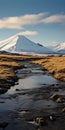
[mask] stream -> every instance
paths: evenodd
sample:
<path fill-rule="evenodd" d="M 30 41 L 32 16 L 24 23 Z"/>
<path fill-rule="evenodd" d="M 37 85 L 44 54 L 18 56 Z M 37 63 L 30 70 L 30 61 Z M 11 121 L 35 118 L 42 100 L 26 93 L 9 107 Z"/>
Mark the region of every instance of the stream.
<path fill-rule="evenodd" d="M 40 111 L 44 111 L 43 113 L 45 113 L 45 108 L 46 109 L 48 109 L 47 113 L 50 113 L 50 109 L 52 111 L 58 107 L 57 103 L 53 101 L 48 99 L 49 98 L 49 94 L 52 93 L 53 93 L 52 90 L 48 89 L 48 86 L 54 87 L 54 88 L 61 84 L 62 86 L 63 84 L 64 83 L 57 81 L 59 80 L 54 79 L 48 72 L 42 70 L 40 66 L 39 65 L 31 64 L 27 62 L 28 63 L 24 62 L 23 63 L 25 66 L 25 68 L 17 70 L 16 72 L 19 79 L 15 86 L 13 86 L 4 94 L 0 95 L 0 121 L 7 121 L 9 125 L 10 122 L 10 124 L 5 130 L 11 129 L 14 130 L 16 129 L 15 123 L 13 126 L 12 119 L 12 114 L 13 116 L 15 112 L 15 115 L 18 115 L 14 117 L 14 121 L 16 118 L 16 121 L 18 124 L 17 128 L 18 130 L 21 124 L 20 122 L 18 123 L 18 116 L 21 119 L 26 112 L 26 115 L 30 113 L 27 112 L 32 112 L 34 117 L 38 115 L 39 116 L 43 114 L 38 112 Z M 28 117 L 26 116 L 24 120 L 31 120 L 29 119 L 33 116 L 29 115 L 28 116 Z M 62 89 L 59 89 L 58 91 L 54 89 L 54 92 L 60 93 L 61 93 Z M 23 123 L 21 127 L 22 129 L 23 130 Z M 27 130 L 25 126 L 24 130 Z M 65 92 L 64 93 L 65 95 Z M 26 126 L 26 123 L 25 124 Z"/>
<path fill-rule="evenodd" d="M 29 89 L 39 88 L 42 83 L 45 87 L 45 83 L 47 85 L 48 83 L 48 85 L 52 84 L 56 84 L 59 82 L 57 80 L 52 77 L 52 76 L 48 74 L 48 72 L 42 70 L 40 66 L 38 65 L 28 64 L 24 66 L 26 66 L 26 68 L 18 70 L 17 71 L 17 75 L 19 79 L 18 84 L 18 85 L 13 86 L 15 87 L 11 87 L 11 89 L 5 94 L 9 94 L 16 93 L 16 89 L 19 89 L 20 91 L 22 90 L 26 91 L 24 90 Z"/>
<path fill-rule="evenodd" d="M 29 102 L 30 98 L 31 97 L 25 94 L 24 96 L 23 93 L 26 93 L 32 90 L 32 91 L 39 88 L 43 85 L 44 88 L 45 86 L 55 84 L 55 85 L 58 84 L 58 81 L 52 77 L 52 76 L 47 73 L 49 72 L 45 72 L 39 67 L 41 66 L 37 65 L 26 63 L 28 64 L 24 63 L 26 68 L 21 69 L 17 70 L 17 75 L 19 79 L 17 84 L 16 85 L 11 87 L 6 93 L 1 95 L 0 98 L 0 103 L 1 101 L 0 106 L 0 111 L 11 110 L 13 110 L 20 106 L 21 103 L 22 105 L 24 101 L 24 105 L 26 109 L 25 103 L 26 101 L 26 103 Z M 13 98 L 15 97 L 16 97 L 14 101 Z"/>

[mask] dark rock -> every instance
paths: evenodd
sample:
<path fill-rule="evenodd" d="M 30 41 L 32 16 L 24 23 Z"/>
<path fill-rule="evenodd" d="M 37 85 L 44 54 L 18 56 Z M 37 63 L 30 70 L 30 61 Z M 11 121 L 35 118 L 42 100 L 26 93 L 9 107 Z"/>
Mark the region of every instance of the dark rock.
<path fill-rule="evenodd" d="M 16 82 L 15 81 L 15 85 L 18 85 L 20 83 Z"/>
<path fill-rule="evenodd" d="M 20 89 L 16 89 L 16 91 L 20 91 Z"/>
<path fill-rule="evenodd" d="M 4 101 L 0 101 L 0 103 L 6 103 Z"/>
<path fill-rule="evenodd" d="M 7 127 L 8 123 L 6 122 L 0 122 L 0 128 L 6 129 L 5 128 Z"/>
<path fill-rule="evenodd" d="M 11 84 L 12 85 L 14 85 L 14 81 L 11 79 L 7 79 L 7 82 Z"/>
<path fill-rule="evenodd" d="M 0 94 L 5 94 L 3 93 L 7 92 L 7 89 L 5 88 L 0 88 Z"/>
<path fill-rule="evenodd" d="M 53 76 L 55 73 L 54 69 L 51 73 Z"/>

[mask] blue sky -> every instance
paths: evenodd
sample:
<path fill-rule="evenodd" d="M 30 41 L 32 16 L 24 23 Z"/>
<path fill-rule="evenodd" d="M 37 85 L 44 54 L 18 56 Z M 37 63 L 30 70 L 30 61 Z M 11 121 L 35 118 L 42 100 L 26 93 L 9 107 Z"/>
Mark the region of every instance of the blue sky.
<path fill-rule="evenodd" d="M 38 42 L 46 46 L 47 45 L 49 45 L 57 43 L 61 43 L 65 42 L 65 0 L 0 0 L 0 41 L 5 39 L 17 33 L 21 32 L 23 33 L 21 34 L 26 36 L 33 41 Z"/>

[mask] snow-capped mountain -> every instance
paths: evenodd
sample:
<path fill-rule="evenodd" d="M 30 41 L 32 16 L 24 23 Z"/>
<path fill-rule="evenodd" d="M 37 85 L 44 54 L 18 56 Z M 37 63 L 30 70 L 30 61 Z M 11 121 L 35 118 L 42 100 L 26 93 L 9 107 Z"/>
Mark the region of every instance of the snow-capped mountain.
<path fill-rule="evenodd" d="M 42 53 L 48 54 L 52 52 L 53 51 L 49 51 L 51 50 L 47 48 L 38 43 L 38 44 L 35 43 L 30 40 L 24 36 L 20 35 L 22 34 L 19 34 L 15 35 L 1 42 L 0 43 L 0 49 L 1 51 L 5 50 L 3 51 L 14 52 L 27 52 L 31 53 L 30 52 L 43 54 Z"/>
<path fill-rule="evenodd" d="M 62 44 L 56 44 L 52 46 L 49 46 L 50 49 L 55 52 L 61 54 L 65 54 L 65 43 L 60 43 Z"/>
<path fill-rule="evenodd" d="M 61 54 L 65 54 L 65 43 L 60 43 L 62 44 L 58 45 L 57 50 L 57 52 Z"/>

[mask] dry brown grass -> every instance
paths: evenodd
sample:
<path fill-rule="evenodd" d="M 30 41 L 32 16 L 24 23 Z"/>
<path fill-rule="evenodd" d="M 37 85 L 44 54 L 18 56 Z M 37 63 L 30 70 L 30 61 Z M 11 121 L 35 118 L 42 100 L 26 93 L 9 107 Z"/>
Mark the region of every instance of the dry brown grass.
<path fill-rule="evenodd" d="M 43 69 L 47 69 L 52 75 L 53 73 L 53 76 L 57 79 L 65 81 L 65 56 L 60 56 L 62 57 L 56 56 L 41 56 L 43 57 L 39 56 L 34 56 L 20 55 L 19 56 L 15 55 L 14 56 L 12 55 L 5 54 L 7 55 L 3 54 L 0 54 L 0 78 L 7 79 L 8 77 L 12 77 L 16 76 L 15 73 L 14 69 L 16 69 L 24 66 L 20 63 L 17 61 L 24 60 L 29 60 L 27 59 L 31 60 L 29 59 L 35 60 L 33 62 L 36 64 L 40 64 L 41 65 Z"/>
<path fill-rule="evenodd" d="M 15 71 L 14 70 L 21 67 L 22 69 L 23 65 L 20 63 L 16 61 L 23 59 L 24 59 L 24 56 L 20 57 L 22 56 L 18 56 L 6 55 L 2 55 L 1 53 L 0 58 L 0 79 L 4 79 L 7 80 L 9 78 L 13 78 L 13 80 L 15 76 L 16 77 Z M 26 56 L 25 58 L 27 58 Z"/>
<path fill-rule="evenodd" d="M 56 56 L 46 56 L 48 57 L 43 57 L 43 59 L 34 61 L 34 63 L 39 64 L 43 67 L 41 68 L 44 68 L 48 70 L 52 75 L 53 73 L 53 76 L 57 79 L 65 81 L 65 56 L 60 56 L 62 57 Z"/>
<path fill-rule="evenodd" d="M 0 60 L 2 60 L 6 61 L 4 60 L 9 61 L 14 60 L 14 61 L 27 60 L 32 58 L 33 59 L 39 58 L 39 56 L 26 55 L 17 55 L 19 56 L 15 55 L 11 55 L 5 54 L 0 54 Z"/>
<path fill-rule="evenodd" d="M 21 67 L 22 68 L 23 66 L 24 65 L 19 62 L 18 61 L 22 60 L 35 59 L 38 57 L 36 56 L 32 56 L 22 55 L 16 56 L 18 55 L 12 55 L 4 54 L 0 54 L 0 79 L 4 79 L 7 80 L 8 78 L 12 78 L 16 77 L 15 71 L 14 70 Z"/>
<path fill-rule="evenodd" d="M 12 68 L 1 66 L 0 67 L 0 79 L 7 80 L 9 78 L 14 78 L 15 76 L 15 74 Z"/>

